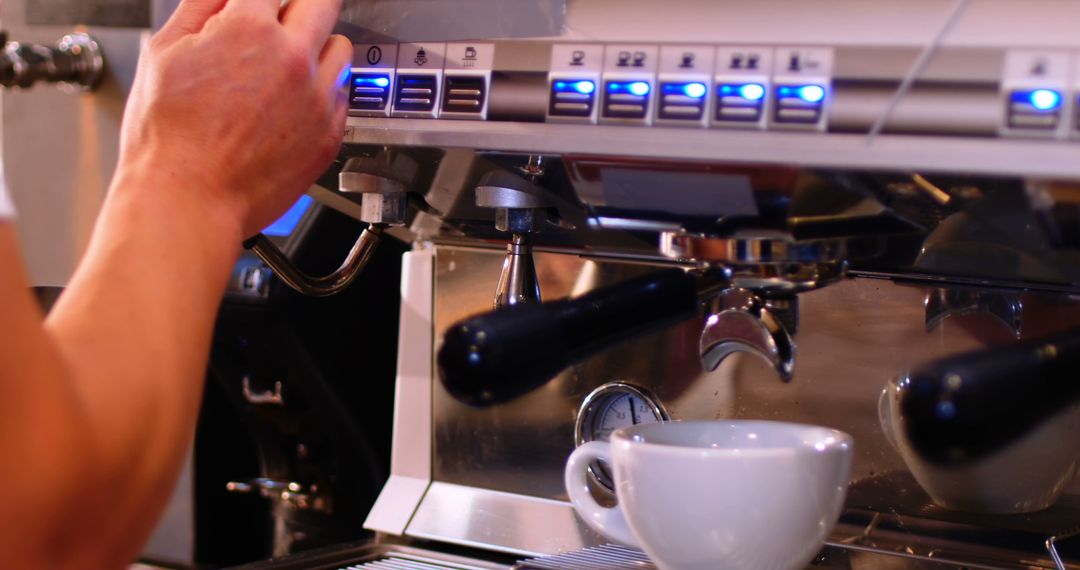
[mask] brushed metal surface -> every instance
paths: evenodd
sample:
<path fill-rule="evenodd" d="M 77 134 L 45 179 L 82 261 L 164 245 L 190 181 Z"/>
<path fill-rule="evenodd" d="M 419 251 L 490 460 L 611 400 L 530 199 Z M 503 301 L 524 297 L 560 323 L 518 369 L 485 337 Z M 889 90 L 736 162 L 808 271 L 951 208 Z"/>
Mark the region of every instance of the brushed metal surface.
<path fill-rule="evenodd" d="M 910 367 L 941 355 L 1015 341 L 1015 334 L 986 314 L 957 314 L 927 332 L 925 302 L 938 285 L 854 278 L 802 295 L 795 380 L 784 385 L 764 360 L 737 354 L 712 373 L 703 372 L 696 344 L 703 323 L 696 319 L 618 347 L 565 372 L 545 386 L 510 403 L 481 409 L 466 406 L 451 398 L 435 380 L 433 386 L 433 483 L 408 528 L 407 535 L 516 553 L 552 553 L 604 543 L 574 520 L 561 483 L 565 460 L 574 447 L 574 422 L 583 397 L 597 386 L 615 380 L 636 384 L 657 395 L 673 419 L 755 418 L 801 422 L 831 427 L 851 433 L 856 440 L 850 507 L 955 522 L 966 520 L 933 506 L 914 490 L 906 466 L 880 430 L 876 401 L 887 380 Z M 434 324 L 436 335 L 454 321 L 490 308 L 487 287 L 498 277 L 502 257 L 497 251 L 437 246 L 435 263 Z M 565 254 L 537 253 L 536 262 L 541 285 L 551 299 L 580 293 L 650 270 L 645 266 L 588 260 Z M 1080 323 L 1080 303 L 1061 294 L 1025 294 L 1025 337 L 1041 336 Z M 1075 508 L 1077 485 L 1073 483 L 1052 518 L 1039 521 L 1080 520 Z M 1009 528 L 1034 533 L 1044 532 L 1046 524 L 1016 519 Z M 979 524 L 991 529 L 984 516 Z"/>
<path fill-rule="evenodd" d="M 947 137 L 881 134 L 871 141 L 864 134 L 832 133 L 824 135 L 797 132 L 737 131 L 718 129 L 684 129 L 668 127 L 633 127 L 613 125 L 584 125 L 536 123 L 452 121 L 436 121 L 416 119 L 386 119 L 349 117 L 346 130 L 346 140 L 350 143 L 449 148 L 469 148 L 523 153 L 564 154 L 585 154 L 708 161 L 722 157 L 725 162 L 841 169 L 890 170 L 949 173 L 1028 176 L 1080 181 L 1080 161 L 1075 160 L 1077 147 L 1068 141 Z"/>

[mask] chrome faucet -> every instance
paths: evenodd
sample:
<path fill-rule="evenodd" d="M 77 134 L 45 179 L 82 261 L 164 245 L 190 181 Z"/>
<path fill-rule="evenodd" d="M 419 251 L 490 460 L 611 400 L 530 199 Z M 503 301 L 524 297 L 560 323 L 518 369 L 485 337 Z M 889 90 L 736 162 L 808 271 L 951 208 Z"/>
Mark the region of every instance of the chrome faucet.
<path fill-rule="evenodd" d="M 495 223 L 497 230 L 512 233 L 494 299 L 494 308 L 498 308 L 525 303 L 541 303 L 541 293 L 533 256 L 529 235 L 537 231 L 546 220 L 545 210 L 551 206 L 545 196 L 545 190 L 535 183 L 544 173 L 542 156 L 532 155 L 521 170 L 525 178 L 503 171 L 494 171 L 484 176 L 476 188 L 476 206 L 496 209 Z"/>

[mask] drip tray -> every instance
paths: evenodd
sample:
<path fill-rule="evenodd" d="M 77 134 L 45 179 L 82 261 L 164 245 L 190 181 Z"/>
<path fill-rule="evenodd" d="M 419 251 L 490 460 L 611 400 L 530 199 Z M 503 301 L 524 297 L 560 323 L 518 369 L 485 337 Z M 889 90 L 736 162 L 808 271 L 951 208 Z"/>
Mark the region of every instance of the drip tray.
<path fill-rule="evenodd" d="M 519 560 L 495 552 L 433 544 L 438 550 L 414 546 L 365 542 L 334 547 L 238 567 L 232 570 L 594 570 L 656 570 L 654 565 L 640 550 L 611 544 L 553 555 Z M 889 516 L 873 513 L 869 525 L 854 524 L 855 512 L 847 511 L 848 522 L 843 520 L 810 567 L 816 569 L 856 570 L 884 568 L 910 570 L 1080 570 L 1078 566 L 1068 563 L 1055 564 L 1046 553 L 1025 553 L 999 549 L 989 544 L 983 544 L 973 552 L 970 548 L 957 548 L 948 540 L 925 540 L 934 534 L 918 527 L 920 519 L 906 519 L 899 532 L 890 528 Z"/>
<path fill-rule="evenodd" d="M 480 566 L 450 562 L 441 559 L 442 557 L 423 556 L 396 552 L 390 552 L 375 560 L 363 563 L 340 567 L 338 570 L 380 569 L 385 570 L 489 570 L 491 566 Z"/>
<path fill-rule="evenodd" d="M 408 546 L 388 544 L 374 544 L 368 542 L 339 546 L 293 555 L 285 558 L 250 564 L 234 568 L 231 570 L 357 570 L 361 569 L 392 570 L 511 570 L 511 564 L 500 564 L 481 559 Z"/>
<path fill-rule="evenodd" d="M 655 566 L 644 553 L 638 550 L 616 545 L 606 545 L 598 547 L 589 548 L 557 555 L 523 560 L 514 566 L 514 570 L 591 570 L 601 568 L 608 570 L 656 570 Z"/>

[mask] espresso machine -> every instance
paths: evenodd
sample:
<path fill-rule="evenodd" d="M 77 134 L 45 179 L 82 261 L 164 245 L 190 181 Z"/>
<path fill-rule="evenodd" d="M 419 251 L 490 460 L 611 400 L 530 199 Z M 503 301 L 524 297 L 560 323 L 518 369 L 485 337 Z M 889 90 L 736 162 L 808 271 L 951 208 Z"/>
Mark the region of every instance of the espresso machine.
<path fill-rule="evenodd" d="M 472 14 L 478 2 L 423 16 L 348 3 L 342 17 L 356 46 L 340 186 L 358 187 L 367 211 L 400 215 L 367 221 L 412 246 L 404 256 L 391 477 L 364 522 L 378 539 L 264 564 L 282 568 L 646 568 L 649 562 L 633 549 L 609 544 L 578 518 L 563 488 L 563 466 L 573 448 L 631 424 L 673 420 L 748 418 L 801 422 L 837 428 L 855 436 L 856 454 L 844 515 L 813 565 L 837 568 L 1074 568 L 1080 566 L 1075 475 L 1080 438 L 1072 387 L 1079 290 L 1080 40 L 1065 23 L 1080 18 L 1080 7 L 1065 3 L 949 2 L 867 3 L 572 1 Z M 592 465 L 591 488 L 599 501 L 615 501 L 609 465 Z"/>
<path fill-rule="evenodd" d="M 1071 380 L 1080 313 L 1080 137 L 1080 5 L 1050 0 L 911 0 L 903 2 L 748 0 L 468 0 L 439 3 L 346 1 L 338 29 L 356 44 L 342 156 L 308 193 L 316 201 L 367 225 L 344 260 L 309 272 L 293 266 L 286 244 L 269 236 L 253 237 L 232 294 L 260 296 L 263 287 L 290 286 L 306 296 L 329 296 L 379 277 L 372 252 L 402 245 L 391 473 L 370 511 L 348 513 L 375 538 L 257 562 L 245 568 L 422 568 L 426 569 L 649 568 L 641 552 L 609 543 L 578 518 L 563 488 L 563 465 L 575 447 L 637 423 L 697 419 L 766 419 L 823 425 L 853 434 L 856 452 L 844 514 L 813 565 L 827 568 L 1080 569 L 1080 486 L 1072 481 L 1080 461 L 1080 414 Z M 592 465 L 591 488 L 600 502 L 615 502 L 609 465 Z M 273 409 L 276 385 L 231 388 Z M 366 319 L 350 308 L 341 318 Z"/>

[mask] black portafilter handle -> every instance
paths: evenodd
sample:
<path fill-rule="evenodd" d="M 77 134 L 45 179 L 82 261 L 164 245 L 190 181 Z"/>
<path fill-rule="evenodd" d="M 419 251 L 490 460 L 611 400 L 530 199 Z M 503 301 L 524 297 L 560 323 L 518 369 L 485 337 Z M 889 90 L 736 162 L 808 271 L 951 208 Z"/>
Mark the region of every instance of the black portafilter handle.
<path fill-rule="evenodd" d="M 1080 328 L 1069 332 L 1008 347 L 976 351 L 940 359 L 915 369 L 899 382 L 899 408 L 903 429 L 915 452 L 930 462 L 945 466 L 970 464 L 1005 448 L 1080 400 Z M 1061 442 L 1066 446 L 1078 445 L 1074 442 Z"/>
<path fill-rule="evenodd" d="M 474 406 L 483 406 L 509 401 L 545 384 L 563 370 L 625 340 L 661 329 L 694 316 L 699 313 L 699 290 L 709 282 L 707 278 L 673 269 L 654 273 L 596 290 L 575 299 L 564 299 L 538 304 L 513 305 L 466 319 L 453 325 L 445 332 L 437 360 L 440 378 L 447 391 L 458 400 Z"/>

